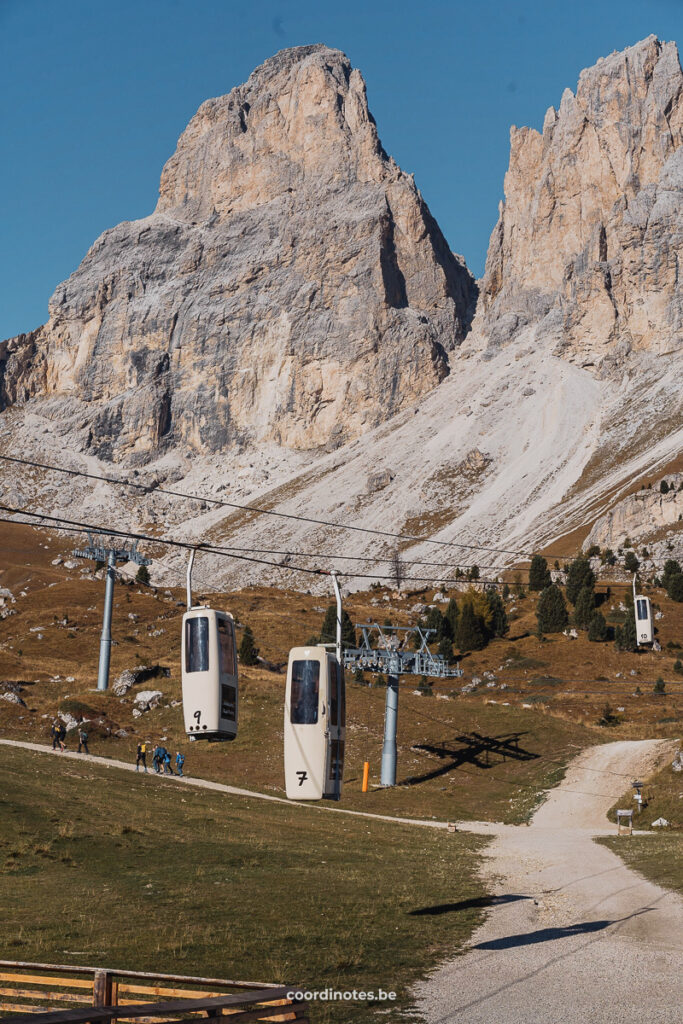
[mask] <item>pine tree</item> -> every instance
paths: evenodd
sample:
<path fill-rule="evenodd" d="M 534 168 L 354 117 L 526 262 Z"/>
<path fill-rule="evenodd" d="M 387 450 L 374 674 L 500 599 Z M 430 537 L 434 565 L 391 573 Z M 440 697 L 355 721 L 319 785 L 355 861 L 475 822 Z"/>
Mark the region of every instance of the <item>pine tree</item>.
<path fill-rule="evenodd" d="M 624 652 L 634 652 L 638 650 L 637 635 L 633 607 L 627 605 L 627 609 L 625 621 L 623 627 L 617 627 L 615 634 L 615 647 L 617 651 Z"/>
<path fill-rule="evenodd" d="M 486 592 L 486 596 L 491 614 L 491 618 L 488 627 L 489 632 L 492 637 L 504 637 L 509 631 L 509 624 L 504 604 L 502 598 L 496 590 L 491 590 Z"/>
<path fill-rule="evenodd" d="M 439 642 L 437 653 L 443 657 L 447 661 L 451 660 L 453 652 L 451 640 L 444 636 Z"/>
<path fill-rule="evenodd" d="M 677 602 L 683 602 L 683 573 L 678 573 L 678 574 L 671 576 L 667 588 L 667 594 L 670 599 Z"/>
<path fill-rule="evenodd" d="M 483 649 L 486 645 L 486 631 L 483 621 L 475 612 L 473 606 L 469 601 L 462 606 L 456 631 L 455 644 L 462 653 L 469 651 Z"/>
<path fill-rule="evenodd" d="M 330 643 L 336 643 L 337 613 L 336 603 L 328 606 L 321 629 L 320 640 L 319 642 L 323 644 Z M 356 647 L 356 642 L 355 629 L 347 611 L 342 609 L 342 645 L 348 647 Z"/>
<path fill-rule="evenodd" d="M 636 573 L 640 565 L 635 553 L 633 550 L 628 550 L 625 556 L 624 562 L 624 566 L 627 571 L 632 573 Z"/>
<path fill-rule="evenodd" d="M 668 559 L 665 563 L 661 578 L 662 585 L 666 590 L 668 588 L 671 577 L 681 574 L 681 565 L 676 559 Z"/>
<path fill-rule="evenodd" d="M 550 571 L 546 559 L 537 554 L 532 557 L 529 572 L 529 590 L 542 591 L 551 584 L 552 580 Z"/>
<path fill-rule="evenodd" d="M 242 665 L 253 665 L 257 664 L 258 658 L 258 650 L 255 645 L 253 633 L 250 627 L 246 625 L 241 641 L 239 651 L 239 660 Z"/>
<path fill-rule="evenodd" d="M 459 614 L 458 606 L 455 598 L 451 597 L 449 601 L 446 610 L 445 617 L 449 622 L 451 630 L 451 638 L 452 640 L 455 636 Z"/>
<path fill-rule="evenodd" d="M 662 480 L 660 484 L 660 493 L 664 495 L 669 493 L 670 488 L 668 483 L 666 480 Z"/>
<path fill-rule="evenodd" d="M 588 640 L 592 642 L 602 642 L 607 639 L 608 631 L 606 620 L 600 611 L 595 611 L 592 616 L 588 628 Z"/>
<path fill-rule="evenodd" d="M 541 592 L 539 597 L 536 611 L 538 623 L 538 628 L 540 633 L 562 632 L 568 624 L 568 613 L 564 598 L 560 589 L 556 584 L 552 584 Z"/>
<path fill-rule="evenodd" d="M 591 569 L 588 560 L 579 556 L 573 561 L 569 567 L 567 576 L 566 591 L 567 600 L 575 604 L 579 593 L 583 586 L 587 586 L 590 588 L 594 587 L 595 581 L 595 577 Z"/>
<path fill-rule="evenodd" d="M 588 629 L 595 610 L 595 594 L 592 587 L 584 586 L 580 590 L 576 600 L 573 619 L 575 626 L 582 629 Z"/>
<path fill-rule="evenodd" d="M 426 627 L 431 630 L 434 630 L 434 634 L 431 639 L 438 641 L 444 636 L 443 616 L 439 608 L 434 607 L 429 609 L 426 618 Z"/>
<path fill-rule="evenodd" d="M 148 568 L 146 564 L 140 564 L 137 571 L 135 578 L 135 582 L 144 585 L 150 585 L 150 576 Z"/>

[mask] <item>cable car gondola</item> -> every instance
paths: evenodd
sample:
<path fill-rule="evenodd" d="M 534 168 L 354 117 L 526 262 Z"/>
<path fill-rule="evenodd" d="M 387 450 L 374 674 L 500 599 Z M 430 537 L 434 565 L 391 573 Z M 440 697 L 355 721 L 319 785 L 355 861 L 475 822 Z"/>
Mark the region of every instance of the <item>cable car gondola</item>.
<path fill-rule="evenodd" d="M 185 730 L 191 740 L 204 739 L 215 742 L 235 739 L 238 728 L 238 677 L 234 622 L 232 614 L 201 605 L 193 606 L 191 592 L 191 574 L 194 557 L 193 550 L 188 567 L 187 583 L 188 607 L 183 617 L 182 636 L 182 693 Z"/>
<path fill-rule="evenodd" d="M 342 786 L 345 735 L 345 688 L 343 670 L 334 653 L 323 645 L 307 647 L 297 647 L 290 650 L 286 687 L 284 723 L 284 751 L 286 794 L 289 799 L 303 800 L 340 799 Z"/>
<path fill-rule="evenodd" d="M 634 573 L 633 586 L 633 594 L 637 644 L 642 645 L 654 643 L 654 631 L 651 601 L 648 597 L 636 594 L 636 577 Z"/>
<path fill-rule="evenodd" d="M 292 648 L 289 656 L 284 709 L 284 758 L 286 793 L 289 799 L 303 800 L 340 799 L 342 787 L 345 738 L 345 685 L 341 651 L 341 595 L 336 575 L 333 571 L 332 575 L 337 602 L 337 640 L 335 645 L 316 645 Z"/>

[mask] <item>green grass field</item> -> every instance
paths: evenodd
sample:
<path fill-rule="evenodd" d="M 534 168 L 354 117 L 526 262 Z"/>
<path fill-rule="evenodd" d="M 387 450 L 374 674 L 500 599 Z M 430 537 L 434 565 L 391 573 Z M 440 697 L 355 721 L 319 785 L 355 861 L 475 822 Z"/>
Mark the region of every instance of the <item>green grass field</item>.
<path fill-rule="evenodd" d="M 661 886 L 683 893 L 683 775 L 673 771 L 669 763 L 658 772 L 644 781 L 643 794 L 646 801 L 641 814 L 634 814 L 634 826 L 638 829 L 650 829 L 652 822 L 662 817 L 671 823 L 669 828 L 648 836 L 612 837 L 600 840 L 624 859 L 627 864 Z M 610 819 L 616 822 L 616 809 L 633 807 L 633 790 L 628 790 L 610 811 Z"/>
<path fill-rule="evenodd" d="M 0 746 L 1 797 L 0 869 L 3 915 L 0 958 L 103 966 L 299 984 L 309 988 L 394 989 L 399 995 L 392 1009 L 377 1008 L 377 1020 L 411 1020 L 409 987 L 446 956 L 458 952 L 480 919 L 487 899 L 478 877 L 480 837 L 349 817 L 162 784 L 157 778 Z M 313 1020 L 339 1022 L 371 1019 L 369 1004 L 359 1003 L 318 1008 Z"/>
<path fill-rule="evenodd" d="M 666 832 L 651 836 L 611 837 L 598 840 L 624 859 L 627 865 L 664 888 L 671 889 L 683 894 L 683 834 L 679 831 Z"/>

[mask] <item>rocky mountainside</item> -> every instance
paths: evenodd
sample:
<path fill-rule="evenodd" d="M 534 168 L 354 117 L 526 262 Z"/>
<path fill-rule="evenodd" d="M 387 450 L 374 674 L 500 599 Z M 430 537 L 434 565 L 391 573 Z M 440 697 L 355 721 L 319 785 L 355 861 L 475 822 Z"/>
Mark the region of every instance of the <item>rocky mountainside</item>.
<path fill-rule="evenodd" d="M 449 373 L 449 357 L 466 332 L 474 310 L 475 284 L 461 261 L 452 254 L 413 182 L 383 151 L 367 102 L 364 80 L 340 51 L 317 45 L 283 51 L 256 69 L 245 84 L 203 104 L 187 127 L 162 173 L 158 205 L 152 216 L 107 230 L 94 244 L 78 269 L 52 295 L 49 322 L 37 331 L 4 344 L 0 397 L 4 407 L 46 397 L 40 409 L 63 429 L 68 423 L 71 445 L 100 457 L 139 464 L 173 448 L 204 453 L 271 440 L 290 448 L 335 446 L 382 422 L 436 386 Z"/>
<path fill-rule="evenodd" d="M 605 373 L 622 366 L 630 353 L 646 351 L 660 356 L 680 347 L 683 322 L 683 299 L 678 280 L 678 261 L 683 241 L 683 79 L 676 45 L 652 38 L 602 60 L 581 74 L 576 94 L 566 88 L 558 109 L 548 108 L 541 133 L 531 128 L 512 128 L 510 164 L 505 179 L 505 200 L 490 242 L 480 310 L 482 331 L 490 345 L 501 345 L 531 321 L 539 323 L 536 340 L 576 363 Z"/>
<path fill-rule="evenodd" d="M 151 217 L 107 231 L 53 298 L 46 327 L 0 345 L 0 446 L 82 469 L 118 462 L 149 489 L 142 497 L 76 480 L 67 489 L 54 473 L 3 470 L 4 492 L 18 503 L 37 500 L 49 511 L 77 510 L 101 521 L 115 506 L 120 525 L 153 524 L 185 535 L 267 550 L 277 563 L 295 561 L 276 552 L 325 550 L 365 557 L 362 572 L 386 571 L 396 542 L 283 519 L 241 514 L 210 501 L 252 502 L 281 512 L 431 538 L 402 543 L 410 577 L 452 575 L 455 563 L 497 567 L 569 533 L 579 539 L 641 481 L 674 471 L 683 446 L 683 308 L 677 268 L 683 253 L 683 78 L 675 45 L 651 37 L 581 73 L 578 87 L 547 113 L 543 130 L 514 129 L 503 204 L 490 244 L 485 274 L 477 289 L 461 259 L 452 255 L 413 182 L 381 149 L 360 75 L 340 52 L 316 45 L 282 52 L 257 69 L 246 84 L 200 107 L 163 172 L 158 207 Z M 204 583 L 258 579 L 263 569 L 204 556 Z M 210 500 L 204 504 L 168 498 L 156 489 L 169 479 Z M 683 543 L 678 520 L 666 530 L 667 551 Z M 285 569 L 267 571 L 270 581 L 302 584 Z M 169 579 L 182 568 L 170 556 L 164 564 Z"/>

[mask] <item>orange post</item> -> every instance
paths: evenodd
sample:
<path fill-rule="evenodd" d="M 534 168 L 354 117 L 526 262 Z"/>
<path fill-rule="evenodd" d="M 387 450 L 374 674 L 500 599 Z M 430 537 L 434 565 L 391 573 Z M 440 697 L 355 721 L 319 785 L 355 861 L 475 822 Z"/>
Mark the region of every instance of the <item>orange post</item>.
<path fill-rule="evenodd" d="M 362 792 L 366 793 L 368 789 L 369 771 L 369 762 L 365 761 L 363 767 Z"/>

